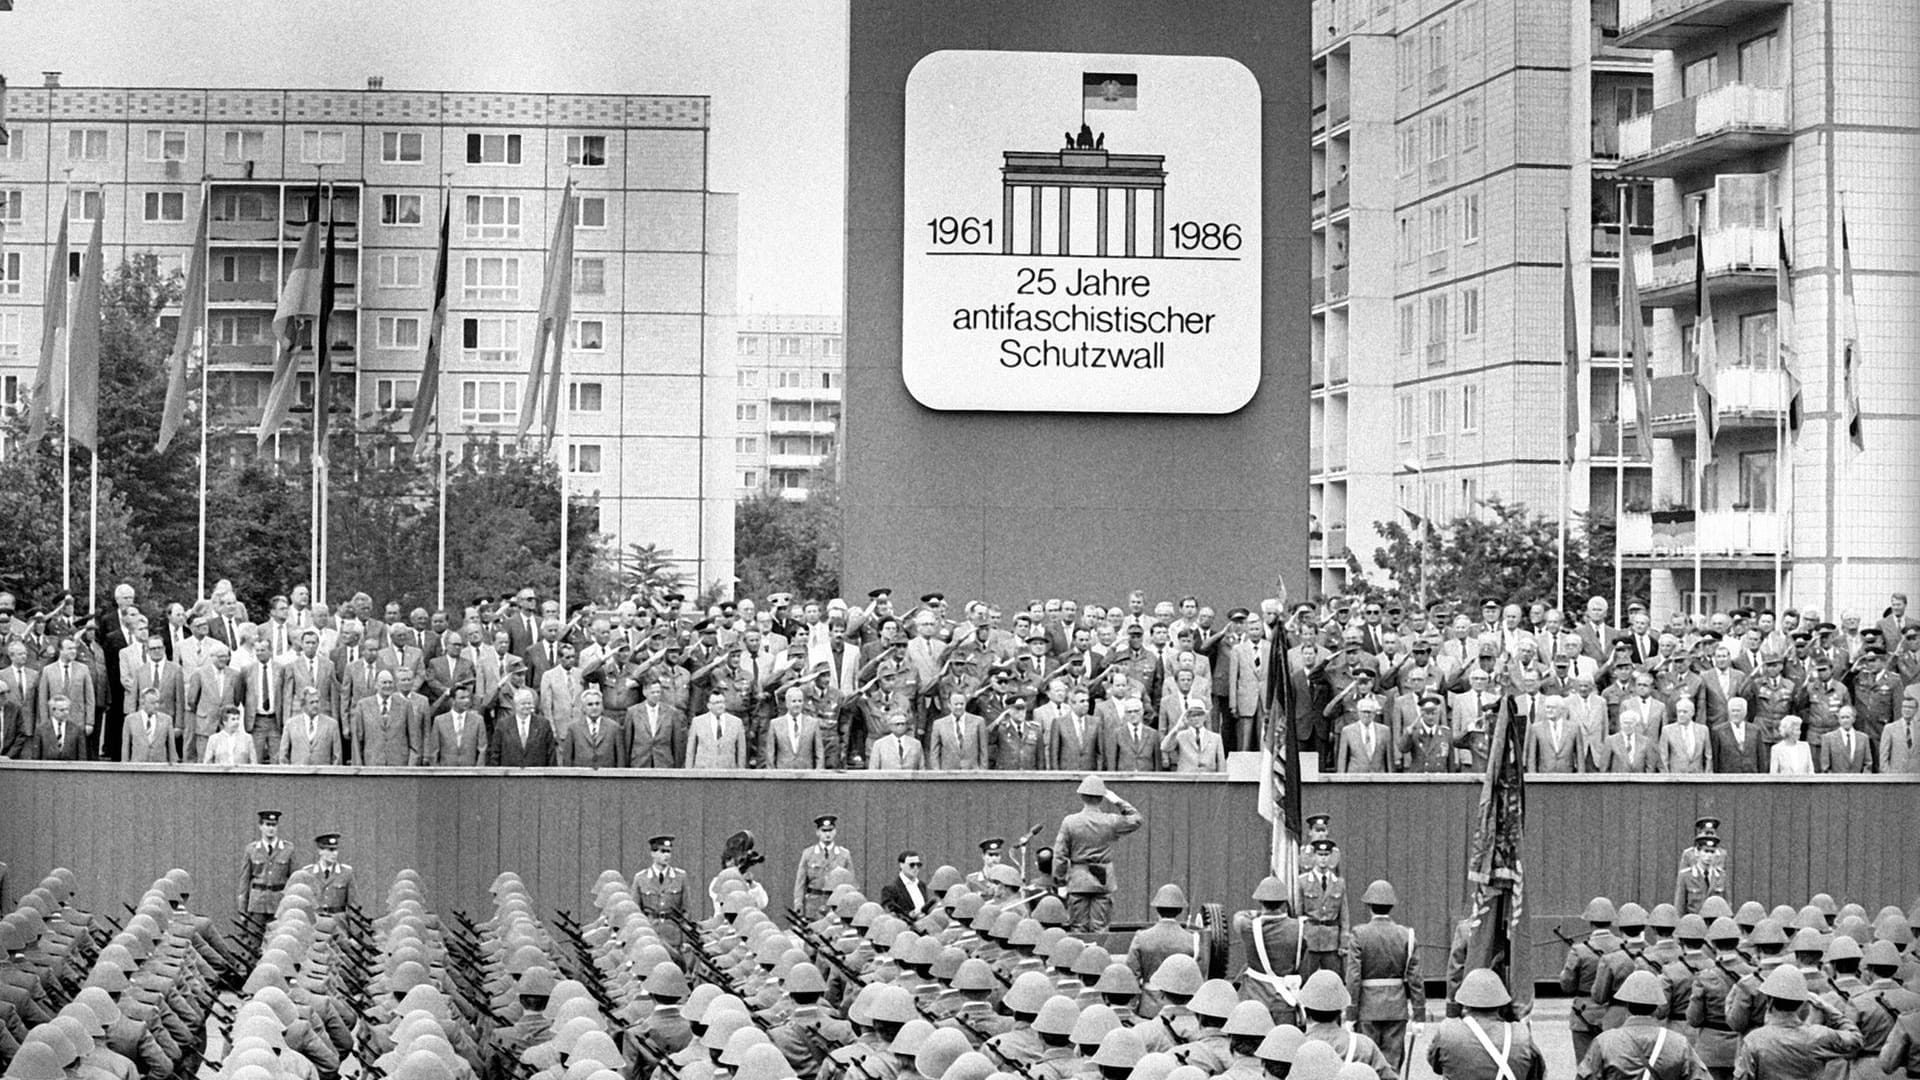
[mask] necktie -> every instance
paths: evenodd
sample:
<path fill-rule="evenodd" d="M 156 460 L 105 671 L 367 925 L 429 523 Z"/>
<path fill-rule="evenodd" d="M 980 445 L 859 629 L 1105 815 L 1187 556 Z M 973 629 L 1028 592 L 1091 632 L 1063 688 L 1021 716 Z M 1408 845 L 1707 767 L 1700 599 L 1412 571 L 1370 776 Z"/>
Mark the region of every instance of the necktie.
<path fill-rule="evenodd" d="M 588 728 L 590 740 L 598 742 L 599 737 L 599 722 L 597 718 L 590 718 Z"/>
<path fill-rule="evenodd" d="M 649 731 L 651 735 L 657 735 L 658 710 L 656 706 L 649 706 L 648 715 Z"/>
<path fill-rule="evenodd" d="M 790 739 L 790 744 L 797 748 L 799 722 L 797 716 L 790 719 L 789 729 Z"/>
<path fill-rule="evenodd" d="M 1635 742 L 1633 736 L 1629 735 L 1626 740 L 1627 756 L 1630 769 L 1633 764 L 1635 752 Z"/>
<path fill-rule="evenodd" d="M 904 763 L 905 754 L 904 753 L 904 736 L 896 736 L 896 748 L 900 761 Z"/>
<path fill-rule="evenodd" d="M 524 747 L 528 740 L 529 734 L 530 718 L 522 717 L 518 723 L 518 732 L 520 741 Z"/>
<path fill-rule="evenodd" d="M 64 732 L 66 726 L 64 722 L 56 722 L 55 726 L 56 738 L 56 746 L 63 745 L 65 740 Z"/>
<path fill-rule="evenodd" d="M 548 644 L 548 659 L 550 665 L 557 665 L 557 649 L 553 644 Z"/>
<path fill-rule="evenodd" d="M 152 714 L 146 714 L 144 717 L 144 729 L 147 740 L 151 742 L 154 732 L 154 720 Z"/>
<path fill-rule="evenodd" d="M 1373 751 L 1373 737 L 1371 729 L 1372 725 L 1362 720 L 1362 741 L 1365 754 L 1370 758 Z"/>
<path fill-rule="evenodd" d="M 159 677 L 160 664 L 156 661 L 151 664 L 151 670 L 150 675 L 151 685 L 157 686 L 160 680 Z"/>
<path fill-rule="evenodd" d="M 1682 726 L 1685 751 L 1690 758 L 1693 753 L 1694 747 L 1692 725 L 1690 723 Z"/>

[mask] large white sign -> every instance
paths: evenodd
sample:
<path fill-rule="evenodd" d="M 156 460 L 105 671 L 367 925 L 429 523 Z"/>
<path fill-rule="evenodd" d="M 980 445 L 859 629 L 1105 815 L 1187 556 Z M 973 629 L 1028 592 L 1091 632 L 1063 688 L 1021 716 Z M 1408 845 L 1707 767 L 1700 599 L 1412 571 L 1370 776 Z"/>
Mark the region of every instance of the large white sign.
<path fill-rule="evenodd" d="M 1226 58 L 942 50 L 922 58 L 908 77 L 906 92 L 902 366 L 905 383 L 916 399 L 932 409 L 965 410 L 1222 414 L 1245 406 L 1258 387 L 1261 364 L 1260 99 L 1256 79 L 1242 64 Z"/>

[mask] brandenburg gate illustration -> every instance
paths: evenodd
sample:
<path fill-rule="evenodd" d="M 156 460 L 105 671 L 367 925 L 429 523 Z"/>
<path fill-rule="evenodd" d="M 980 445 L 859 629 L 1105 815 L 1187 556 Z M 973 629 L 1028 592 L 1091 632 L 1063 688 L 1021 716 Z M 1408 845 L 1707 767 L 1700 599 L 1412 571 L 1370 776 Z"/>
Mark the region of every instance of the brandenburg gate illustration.
<path fill-rule="evenodd" d="M 1077 140 L 1069 134 L 1069 145 L 1056 151 L 1004 151 L 1003 180 L 1002 254 L 1014 254 L 1014 227 L 1017 189 L 1027 189 L 1030 221 L 1028 254 L 1075 255 L 1071 243 L 1072 194 L 1075 189 L 1092 189 L 1096 203 L 1097 215 L 1095 255 L 1109 256 L 1109 202 L 1112 191 L 1122 191 L 1125 232 L 1123 256 L 1138 257 L 1138 205 L 1140 192 L 1150 192 L 1152 203 L 1151 257 L 1162 258 L 1165 238 L 1165 155 L 1117 154 L 1103 149 L 1084 125 Z M 1059 199 L 1057 250 L 1043 252 L 1042 203 L 1044 190 L 1057 187 Z"/>

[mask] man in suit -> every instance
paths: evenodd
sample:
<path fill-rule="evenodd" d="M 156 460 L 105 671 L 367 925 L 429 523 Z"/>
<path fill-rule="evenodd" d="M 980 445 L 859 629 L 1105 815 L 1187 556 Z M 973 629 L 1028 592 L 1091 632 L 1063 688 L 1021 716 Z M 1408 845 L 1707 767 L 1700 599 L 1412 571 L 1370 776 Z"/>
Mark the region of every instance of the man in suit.
<path fill-rule="evenodd" d="M 900 853 L 898 860 L 899 869 L 896 877 L 882 885 L 880 904 L 883 910 L 910 923 L 931 911 L 940 898 L 920 880 L 924 860 L 918 851 L 908 850 Z"/>
<path fill-rule="evenodd" d="M 375 693 L 375 683 L 378 675 L 383 669 L 379 659 L 379 646 L 371 640 L 362 638 L 358 643 L 358 655 L 346 663 L 336 704 L 345 715 L 358 715 L 358 705 Z"/>
<path fill-rule="evenodd" d="M 309 628 L 298 631 L 298 648 L 295 653 L 283 659 L 279 666 L 279 701 L 287 703 L 302 702 L 307 688 L 319 691 L 320 711 L 331 716 L 336 707 L 334 668 L 331 660 L 319 651 L 319 630 Z"/>
<path fill-rule="evenodd" d="M 541 637 L 541 626 L 539 618 L 539 603 L 537 595 L 532 588 L 524 588 L 516 595 L 511 612 L 502 620 L 502 629 L 509 637 L 509 651 L 514 655 L 522 655 Z"/>
<path fill-rule="evenodd" d="M 1530 725 L 1526 734 L 1525 754 L 1528 772 L 1536 773 L 1575 773 L 1585 771 L 1588 757 L 1580 727 L 1569 720 L 1564 699 L 1557 697 L 1541 697 L 1538 703 L 1539 718 Z"/>
<path fill-rule="evenodd" d="M 426 763 L 433 766 L 472 767 L 485 765 L 489 742 L 483 717 L 472 708 L 473 694 L 471 687 L 459 686 L 453 690 L 451 707 L 434 718 L 432 739 L 427 752 Z"/>
<path fill-rule="evenodd" d="M 1040 763 L 1035 768 L 1051 768 L 1056 729 L 1070 718 L 1071 710 L 1069 683 L 1063 679 L 1054 679 L 1049 682 L 1046 689 L 1046 699 L 1031 710 L 1033 720 L 1038 723 L 1041 742 L 1039 751 Z M 1116 693 L 1126 677 L 1117 671 L 1111 678 L 1114 689 L 1110 693 Z"/>
<path fill-rule="evenodd" d="M 280 659 L 272 653 L 270 643 L 264 638 L 256 637 L 252 644 L 255 663 L 247 668 L 243 675 L 245 713 L 247 720 L 246 729 L 254 740 L 254 762 L 273 765 L 280 742 L 282 708 Z"/>
<path fill-rule="evenodd" d="M 1657 738 L 1660 760 L 1660 771 L 1672 774 L 1704 774 L 1712 771 L 1710 730 L 1697 722 L 1695 708 L 1691 700 L 1683 698 L 1675 703 L 1673 723 L 1665 724 Z M 1640 716 L 1627 705 L 1621 713 L 1623 726 L 1629 716 Z"/>
<path fill-rule="evenodd" d="M 603 715 L 601 691 L 596 685 L 582 691 L 579 713 L 565 735 L 556 735 L 557 764 L 564 767 L 607 768 L 625 768 L 627 764 L 627 740 L 619 722 Z"/>
<path fill-rule="evenodd" d="M 1900 719 L 1890 723 L 1883 729 L 1879 744 L 1879 771 L 1884 774 L 1901 775 L 1920 774 L 1920 683 L 1909 687 L 1902 699 Z"/>
<path fill-rule="evenodd" d="M 22 714 L 20 719 L 29 735 L 37 728 L 39 672 L 31 661 L 29 649 L 24 641 L 14 640 L 6 644 L 7 664 L 0 671 L 0 684 L 6 684 L 11 699 Z"/>
<path fill-rule="evenodd" d="M 1101 770 L 1113 772 L 1157 772 L 1162 768 L 1159 732 L 1144 723 L 1143 712 L 1138 701 L 1122 700 L 1118 705 L 1117 714 L 1106 722 L 1106 729 L 1101 737 L 1102 755 Z"/>
<path fill-rule="evenodd" d="M 240 704 L 242 697 L 240 676 L 230 667 L 230 652 L 226 646 L 214 641 L 207 648 L 208 663 L 201 667 L 187 685 L 186 711 L 192 718 L 192 726 L 182 723 L 182 759 L 189 762 L 201 762 L 206 743 L 221 727 L 226 706 Z M 191 747 L 185 744 L 191 738 Z"/>
<path fill-rule="evenodd" d="M 413 673 L 417 682 L 424 675 L 426 663 L 425 653 L 416 645 L 413 629 L 403 624 L 389 626 L 386 645 L 378 650 L 377 655 L 380 666 L 389 670 L 407 670 Z"/>
<path fill-rule="evenodd" d="M 1395 750 L 1390 729 L 1380 721 L 1381 704 L 1379 697 L 1369 694 L 1358 699 L 1355 719 L 1340 730 L 1335 758 L 1335 771 L 1346 773 L 1386 773 L 1391 771 L 1391 760 Z"/>
<path fill-rule="evenodd" d="M 1096 771 L 1100 765 L 1100 726 L 1088 713 L 1089 696 L 1085 689 L 1074 688 L 1069 694 L 1067 712 L 1057 719 L 1053 727 L 1047 758 L 1052 768 L 1082 773 Z"/>
<path fill-rule="evenodd" d="M 1159 752 L 1171 773 L 1217 773 L 1224 770 L 1224 747 L 1219 735 L 1207 727 L 1207 706 L 1195 701 L 1187 707 L 1186 713 L 1160 741 Z"/>
<path fill-rule="evenodd" d="M 178 759 L 173 733 L 173 716 L 162 710 L 159 691 L 150 685 L 140 691 L 134 712 L 127 717 L 124 725 L 119 759 L 126 762 L 175 763 Z M 153 638 L 150 643 L 163 651 L 162 642 Z"/>
<path fill-rule="evenodd" d="M 1632 714 L 1622 716 L 1621 731 L 1604 739 L 1599 753 L 1594 755 L 1594 771 L 1633 774 L 1658 772 L 1662 763 L 1659 747 L 1643 733 L 1638 717 Z"/>
<path fill-rule="evenodd" d="M 1599 596 L 1593 596 L 1586 604 L 1585 617 L 1576 627 L 1582 653 L 1597 663 L 1604 663 L 1612 656 L 1614 641 L 1620 633 L 1606 623 L 1608 600 Z"/>
<path fill-rule="evenodd" d="M 1640 669 L 1632 674 L 1631 691 L 1619 701 L 1617 716 L 1623 716 L 1630 711 L 1640 715 L 1642 733 L 1658 742 L 1669 721 L 1670 707 L 1655 694 L 1655 677 L 1649 672 Z"/>
<path fill-rule="evenodd" d="M 535 768 L 551 766 L 555 760 L 555 740 L 551 729 L 544 718 L 537 714 L 537 696 L 533 690 L 522 687 L 513 692 L 511 715 L 498 719 L 494 725 L 488 753 L 487 765 L 515 768 Z"/>
<path fill-rule="evenodd" d="M 97 698 L 92 670 L 80 657 L 78 644 L 72 637 L 60 640 L 57 659 L 41 668 L 37 691 L 37 714 L 41 719 L 40 729 L 44 731 L 46 718 L 50 715 L 50 703 L 57 696 L 68 701 L 69 716 L 83 727 L 85 734 L 92 735 Z"/>
<path fill-rule="evenodd" d="M 423 677 L 422 688 L 430 703 L 431 711 L 436 715 L 442 714 L 452 707 L 453 691 L 457 686 L 475 687 L 477 680 L 475 665 L 466 654 L 466 642 L 458 632 L 448 631 L 436 637 L 440 644 L 435 653 L 427 662 Z"/>
<path fill-rule="evenodd" d="M 968 695 L 961 690 L 948 695 L 947 711 L 933 720 L 930 726 L 926 747 L 929 770 L 974 770 L 987 768 L 988 762 L 984 718 L 968 710 Z"/>
<path fill-rule="evenodd" d="M 888 718 L 888 732 L 875 743 L 869 758 L 869 768 L 873 771 L 917 771 L 924 767 L 924 751 L 918 740 L 908 734 L 908 720 L 904 713 L 896 713 Z"/>
<path fill-rule="evenodd" d="M 763 739 L 762 760 L 770 769 L 825 769 L 826 761 L 817 719 L 806 713 L 807 692 L 803 687 L 791 686 L 784 691 L 785 712 L 768 721 Z"/>
<path fill-rule="evenodd" d="M 1856 717 L 1852 707 L 1843 707 L 1838 713 L 1839 727 L 1821 737 L 1821 752 L 1818 757 L 1823 772 L 1860 774 L 1872 771 L 1872 749 L 1869 738 L 1856 729 Z"/>
<path fill-rule="evenodd" d="M 288 620 L 291 614 L 290 600 L 285 596 L 277 595 L 269 600 L 269 618 L 257 626 L 259 640 L 266 641 L 271 656 L 280 657 L 292 652 L 297 648 L 297 627 Z"/>
<path fill-rule="evenodd" d="M 338 721 L 325 711 L 321 692 L 318 687 L 306 686 L 294 700 L 299 704 L 287 717 L 283 725 L 275 760 L 280 763 L 299 766 L 335 766 L 343 764 L 343 744 Z"/>
<path fill-rule="evenodd" d="M 0 760 L 20 760 L 27 757 L 33 742 L 35 731 L 28 712 L 16 698 L 13 685 L 0 679 Z"/>
<path fill-rule="evenodd" d="M 543 686 L 546 673 L 567 663 L 565 650 L 571 649 L 560 639 L 563 625 L 558 618 L 548 618 L 541 623 L 540 638 L 519 654 L 528 667 L 531 685 Z"/>
<path fill-rule="evenodd" d="M 1732 653 L 1723 643 L 1713 650 L 1712 667 L 1701 675 L 1696 704 L 1699 714 L 1710 729 L 1719 727 L 1730 719 L 1730 703 L 1736 699 L 1746 701 L 1749 690 L 1749 678 L 1732 666 Z"/>
<path fill-rule="evenodd" d="M 1767 773 L 1770 768 L 1768 750 L 1756 725 L 1748 724 L 1748 704 L 1744 697 L 1734 697 L 1726 701 L 1729 720 L 1711 728 L 1714 772 L 1742 774 Z"/>
<path fill-rule="evenodd" d="M 1596 692 L 1594 676 L 1576 673 L 1571 679 L 1570 691 L 1565 697 L 1570 719 L 1581 731 L 1582 743 L 1589 755 L 1589 771 L 1606 771 L 1601 766 L 1600 756 L 1606 752 L 1610 729 L 1609 705 L 1606 698 Z M 1643 727 L 1641 734 L 1644 741 L 1651 741 Z"/>
<path fill-rule="evenodd" d="M 476 624 L 469 624 L 464 631 L 467 648 L 467 657 L 472 663 L 474 675 L 474 696 L 475 708 L 484 710 L 486 703 L 491 701 L 504 676 L 503 658 L 511 654 L 505 651 L 509 645 L 507 634 L 490 632 Z"/>
<path fill-rule="evenodd" d="M 538 690 L 540 710 L 554 731 L 556 740 L 564 739 L 575 718 L 577 704 L 584 686 L 577 663 L 577 655 L 571 645 L 556 642 L 551 646 L 558 662 L 544 668 L 536 667 L 536 662 L 544 665 L 547 654 L 542 646 L 537 646 L 527 654 L 530 677 Z"/>
<path fill-rule="evenodd" d="M 725 694 L 715 693 L 708 696 L 705 711 L 691 720 L 686 741 L 685 766 L 691 769 L 742 769 L 746 767 L 746 749 L 741 719 L 726 711 Z"/>
<path fill-rule="evenodd" d="M 432 726 L 431 707 L 429 700 L 417 690 L 417 684 L 413 672 L 405 667 L 393 672 L 395 686 L 394 697 L 406 705 L 410 735 L 409 743 L 415 750 L 418 763 L 423 763 Z"/>
<path fill-rule="evenodd" d="M 137 660 L 130 659 L 131 670 L 122 670 L 123 684 L 129 692 L 129 704 L 138 709 L 146 689 L 155 690 L 160 711 L 172 718 L 184 717 L 185 713 L 185 681 L 181 666 L 165 657 L 165 640 L 159 636 L 149 635 L 145 641 L 145 655 Z"/>
<path fill-rule="evenodd" d="M 1236 608 L 1228 613 L 1229 631 L 1224 663 L 1226 711 L 1232 717 L 1236 747 L 1243 749 L 1258 749 L 1257 717 L 1264 690 L 1264 652 L 1246 628 L 1250 612 L 1243 608 Z"/>
<path fill-rule="evenodd" d="M 381 669 L 375 676 L 375 693 L 360 703 L 355 712 L 352 735 L 354 764 L 371 766 L 410 766 L 419 764 L 419 749 L 413 742 L 414 726 L 411 719 L 411 710 L 406 700 L 395 693 L 396 682 L 394 672 Z"/>
<path fill-rule="evenodd" d="M 624 724 L 629 741 L 628 763 L 631 768 L 678 768 L 684 763 L 688 733 L 686 718 L 678 709 L 664 702 L 664 684 L 659 677 L 647 677 L 642 689 L 642 700 L 627 710 Z"/>
<path fill-rule="evenodd" d="M 64 695 L 55 695 L 47 699 L 46 716 L 37 732 L 30 757 L 36 760 L 79 761 L 86 758 L 85 740 L 87 735 L 86 725 L 73 716 L 70 700 Z"/>

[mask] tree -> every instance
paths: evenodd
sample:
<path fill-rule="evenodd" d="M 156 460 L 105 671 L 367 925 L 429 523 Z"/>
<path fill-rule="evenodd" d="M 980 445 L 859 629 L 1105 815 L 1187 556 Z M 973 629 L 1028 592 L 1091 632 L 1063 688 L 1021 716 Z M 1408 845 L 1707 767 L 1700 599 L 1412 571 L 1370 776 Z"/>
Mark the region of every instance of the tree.
<path fill-rule="evenodd" d="M 682 591 L 686 575 L 673 564 L 672 551 L 651 543 L 645 544 L 633 543 L 620 558 L 621 591 L 629 597 L 638 592 L 647 607 L 658 606 L 659 598 L 668 593 Z"/>
<path fill-rule="evenodd" d="M 785 590 L 801 597 L 824 598 L 838 595 L 840 587 L 841 513 L 837 483 L 824 476 L 803 501 L 790 501 L 767 489 L 735 503 L 735 561 L 739 595 L 762 596 Z"/>
<path fill-rule="evenodd" d="M 1399 520 L 1373 523 L 1385 546 L 1374 551 L 1373 564 L 1387 571 L 1395 592 L 1407 602 L 1421 601 L 1424 566 L 1424 598 L 1470 602 L 1484 596 L 1502 597 L 1521 603 L 1558 601 L 1559 525 L 1522 505 L 1493 498 L 1481 501 L 1482 513 L 1462 515 L 1444 523 L 1433 522 L 1417 536 Z M 1566 591 L 1571 606 L 1591 595 L 1612 595 L 1614 530 L 1612 521 L 1588 515 L 1568 534 Z M 1646 572 L 1629 572 L 1627 596 L 1645 596 Z"/>
<path fill-rule="evenodd" d="M 480 595 L 496 596 L 526 585 L 553 596 L 559 583 L 559 474 L 553 462 L 542 454 L 522 451 L 504 439 L 469 444 L 470 452 L 448 475 L 448 589 L 450 606 Z M 569 510 L 569 599 L 607 598 L 614 582 L 606 566 L 605 537 L 598 529 L 598 508 L 575 496 Z M 435 562 L 429 557 L 423 568 L 430 589 Z M 427 526 L 430 531 L 436 526 L 430 515 Z"/>
<path fill-rule="evenodd" d="M 20 610 L 51 606 L 60 591 L 63 550 L 62 478 L 59 453 L 14 451 L 0 461 L 0 521 L 7 522 L 10 533 L 0 577 L 0 589 L 15 592 Z M 135 539 L 130 512 L 119 490 L 105 474 L 100 480 L 97 603 L 109 604 L 112 586 L 123 581 L 132 584 L 141 596 L 150 595 L 155 574 L 147 547 Z M 70 555 L 76 614 L 88 612 L 89 501 L 84 474 L 86 450 L 76 449 L 73 458 L 76 481 L 73 494 L 73 544 Z M 9 422 L 16 446 L 26 427 L 24 414 Z M 56 419 L 45 445 L 56 446 L 61 431 Z"/>

